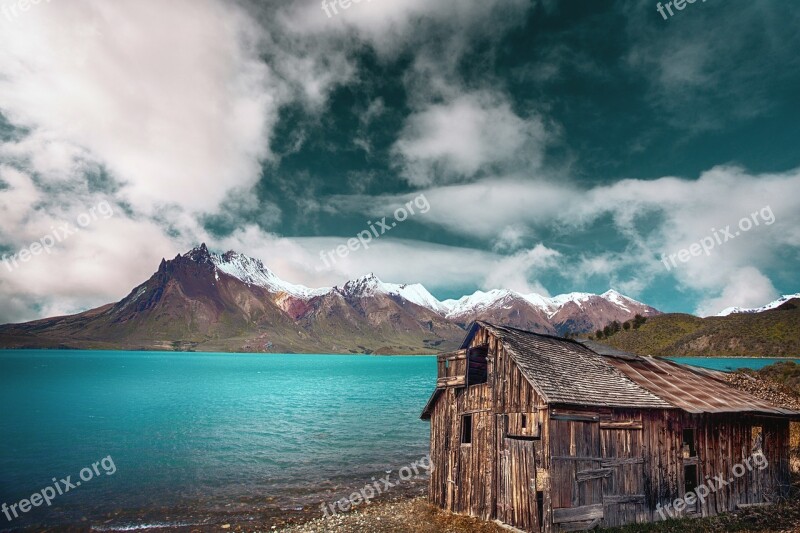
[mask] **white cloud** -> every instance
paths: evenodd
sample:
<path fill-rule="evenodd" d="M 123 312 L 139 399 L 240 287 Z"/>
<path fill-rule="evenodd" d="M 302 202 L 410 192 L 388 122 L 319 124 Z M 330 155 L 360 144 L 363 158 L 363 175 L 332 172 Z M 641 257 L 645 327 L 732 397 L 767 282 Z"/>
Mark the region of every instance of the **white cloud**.
<path fill-rule="evenodd" d="M 510 256 L 499 258 L 496 263 L 487 274 L 482 286 L 483 289 L 488 290 L 503 288 L 516 291 L 525 294 L 535 293 L 550 297 L 549 291 L 538 281 L 530 281 L 543 271 L 550 270 L 556 266 L 561 255 L 559 252 L 548 248 L 539 243 L 532 249 L 520 252 Z"/>
<path fill-rule="evenodd" d="M 280 23 L 290 31 L 303 35 L 341 37 L 346 40 L 355 39 L 369 45 L 384 57 L 394 56 L 407 48 L 417 48 L 433 39 L 446 43 L 453 52 L 478 36 L 502 35 L 507 28 L 517 25 L 533 3 L 529 0 L 487 0 L 479 2 L 466 2 L 459 0 L 408 0 L 400 2 L 385 0 L 354 2 L 349 8 L 328 16 L 322 8 L 320 0 L 301 0 L 285 5 L 277 17 Z"/>
<path fill-rule="evenodd" d="M 227 189 L 255 184 L 259 176 L 259 160 L 269 156 L 268 136 L 277 116 L 277 103 L 285 98 L 282 85 L 258 57 L 259 28 L 234 5 L 212 0 L 182 0 L 157 4 L 126 0 L 111 3 L 91 0 L 39 4 L 12 21 L 0 19 L 0 109 L 13 123 L 30 129 L 48 142 L 27 146 L 35 151 L 33 160 L 45 162 L 60 158 L 53 146 L 86 150 L 107 168 L 115 178 L 126 185 L 122 193 L 141 211 L 150 211 L 156 204 L 175 203 L 193 211 L 214 207 Z"/>
<path fill-rule="evenodd" d="M 410 116 L 394 148 L 394 154 L 399 157 L 403 176 L 411 183 L 419 186 L 463 180 L 475 177 L 480 171 L 501 170 L 510 167 L 525 167 L 532 170 L 540 165 L 546 135 L 544 125 L 538 116 L 524 119 L 515 114 L 507 100 L 493 93 L 479 92 L 459 96 L 444 104 L 433 104 Z"/>

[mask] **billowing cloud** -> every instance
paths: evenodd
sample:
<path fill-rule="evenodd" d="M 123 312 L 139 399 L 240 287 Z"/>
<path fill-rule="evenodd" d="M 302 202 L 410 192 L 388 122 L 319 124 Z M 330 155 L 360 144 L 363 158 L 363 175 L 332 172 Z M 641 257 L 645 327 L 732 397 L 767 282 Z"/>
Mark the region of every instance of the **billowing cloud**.
<path fill-rule="evenodd" d="M 193 211 L 214 207 L 228 189 L 257 183 L 260 160 L 270 156 L 268 137 L 285 90 L 259 56 L 259 29 L 236 5 L 212 0 L 181 0 L 160 5 L 124 0 L 112 4 L 90 0 L 37 4 L 14 19 L 0 18 L 0 109 L 14 124 L 27 128 L 48 143 L 28 143 L 34 161 L 58 158 L 54 145 L 70 150 L 86 150 L 124 186 L 121 194 L 140 210 L 151 211 L 156 204 L 175 203 Z"/>
<path fill-rule="evenodd" d="M 403 176 L 412 184 L 420 186 L 470 179 L 482 172 L 496 171 L 522 167 L 533 169 L 540 165 L 546 137 L 544 125 L 538 116 L 525 119 L 514 113 L 508 101 L 493 93 L 481 92 L 461 95 L 451 101 L 441 104 L 433 104 L 410 116 L 394 148 Z"/>

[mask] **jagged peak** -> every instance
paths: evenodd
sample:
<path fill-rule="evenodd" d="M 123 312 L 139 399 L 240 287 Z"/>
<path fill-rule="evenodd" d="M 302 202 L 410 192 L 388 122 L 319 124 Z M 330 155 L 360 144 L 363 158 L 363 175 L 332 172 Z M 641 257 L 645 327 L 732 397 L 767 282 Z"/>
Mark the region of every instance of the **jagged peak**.
<path fill-rule="evenodd" d="M 348 281 L 340 288 L 337 286 L 336 288 L 341 292 L 349 294 L 363 294 L 370 293 L 376 290 L 380 290 L 384 284 L 374 273 L 370 273 Z"/>
<path fill-rule="evenodd" d="M 202 243 L 182 256 L 185 258 L 196 262 L 203 263 L 210 262 L 212 259 L 212 254 L 208 249 L 205 243 Z M 181 257 L 180 255 L 177 257 Z"/>

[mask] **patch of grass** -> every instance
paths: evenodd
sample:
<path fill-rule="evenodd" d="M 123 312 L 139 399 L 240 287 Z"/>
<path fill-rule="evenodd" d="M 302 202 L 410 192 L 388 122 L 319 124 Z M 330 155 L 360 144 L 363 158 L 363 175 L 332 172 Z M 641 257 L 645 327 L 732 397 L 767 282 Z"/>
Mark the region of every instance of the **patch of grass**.
<path fill-rule="evenodd" d="M 655 523 L 630 525 L 619 528 L 604 529 L 603 531 L 619 533 L 700 533 L 751 532 L 786 531 L 797 531 L 800 524 L 800 500 L 794 500 L 773 506 L 748 509 L 708 518 L 669 520 Z"/>

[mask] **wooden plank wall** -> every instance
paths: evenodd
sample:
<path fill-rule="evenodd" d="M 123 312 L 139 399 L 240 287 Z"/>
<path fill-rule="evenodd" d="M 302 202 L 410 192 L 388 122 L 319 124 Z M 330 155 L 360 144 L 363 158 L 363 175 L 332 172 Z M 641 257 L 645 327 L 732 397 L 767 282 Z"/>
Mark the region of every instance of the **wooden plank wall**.
<path fill-rule="evenodd" d="M 657 521 L 662 518 L 655 510 L 657 505 L 665 506 L 673 503 L 675 499 L 684 497 L 684 465 L 697 463 L 699 485 L 721 474 L 728 484 L 710 493 L 698 510 L 698 515 L 710 516 L 735 510 L 738 504 L 762 503 L 786 492 L 790 478 L 788 463 L 788 421 L 776 418 L 767 418 L 736 414 L 693 415 L 683 412 L 652 411 L 644 413 L 643 439 L 645 462 L 645 493 L 650 514 L 649 520 Z M 753 455 L 753 443 L 751 427 L 757 424 L 763 428 L 763 452 L 770 465 L 762 471 L 752 459 L 753 468 L 740 477 L 735 476 L 734 467 Z M 681 446 L 684 428 L 695 428 L 697 459 L 684 459 Z M 672 513 L 681 516 L 693 515 L 690 511 Z"/>

